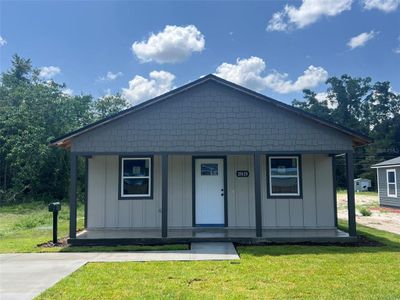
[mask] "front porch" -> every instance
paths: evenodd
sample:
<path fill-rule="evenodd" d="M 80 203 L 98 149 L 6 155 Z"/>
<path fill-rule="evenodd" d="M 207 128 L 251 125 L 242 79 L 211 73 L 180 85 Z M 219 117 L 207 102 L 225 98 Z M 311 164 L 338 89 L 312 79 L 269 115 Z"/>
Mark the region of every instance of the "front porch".
<path fill-rule="evenodd" d="M 347 233 L 337 229 L 262 229 L 262 237 L 257 237 L 254 229 L 205 228 L 186 228 L 184 229 L 169 229 L 167 233 L 167 237 L 162 237 L 161 229 L 87 229 L 78 234 L 76 238 L 69 240 L 72 245 L 97 245 L 118 244 L 122 245 L 137 244 L 167 244 L 180 243 L 203 242 L 232 242 L 248 244 L 275 243 L 303 243 L 307 242 L 316 243 L 344 243 L 356 241 L 357 237 L 352 237 Z"/>
<path fill-rule="evenodd" d="M 196 224 L 194 167 L 198 155 L 154 154 L 151 165 L 154 170 L 154 189 L 151 199 L 130 200 L 118 199 L 119 191 L 115 182 L 121 181 L 118 176 L 122 169 L 117 167 L 122 158 L 114 154 L 95 156 L 81 155 L 86 158 L 86 191 L 85 228 L 83 232 L 76 234 L 76 214 L 77 154 L 71 153 L 71 191 L 70 195 L 71 213 L 69 242 L 74 245 L 187 243 L 191 242 L 224 241 L 253 244 L 270 242 L 287 243 L 312 242 L 316 243 L 349 242 L 356 240 L 354 193 L 353 188 L 353 152 L 346 152 L 348 193 L 349 234 L 337 229 L 336 194 L 335 173 L 337 153 L 320 153 L 299 155 L 300 173 L 301 196 L 292 198 L 288 197 L 279 198 L 269 197 L 267 184 L 268 166 L 267 153 L 231 154 L 222 157 L 221 168 L 224 174 L 223 196 L 224 202 L 224 221 L 215 228 Z M 237 171 L 248 170 L 247 177 L 237 177 Z M 216 153 L 208 153 L 200 157 L 216 157 Z"/>

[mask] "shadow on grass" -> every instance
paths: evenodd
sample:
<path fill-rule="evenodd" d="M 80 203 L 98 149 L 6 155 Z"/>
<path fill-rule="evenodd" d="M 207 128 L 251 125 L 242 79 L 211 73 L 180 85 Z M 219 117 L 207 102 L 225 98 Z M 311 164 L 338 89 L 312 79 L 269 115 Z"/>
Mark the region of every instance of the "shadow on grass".
<path fill-rule="evenodd" d="M 357 233 L 361 238 L 359 243 L 343 243 L 321 244 L 310 243 L 284 244 L 272 244 L 256 246 L 238 245 L 237 247 L 240 254 L 243 254 L 255 256 L 277 256 L 290 255 L 313 254 L 335 254 L 378 253 L 395 253 L 400 252 L 400 236 L 392 233 L 375 229 L 360 225 L 358 225 Z M 339 222 L 339 229 L 347 232 L 347 225 L 343 222 Z"/>
<path fill-rule="evenodd" d="M 75 252 L 121 252 L 136 251 L 134 252 L 143 251 L 166 251 L 185 250 L 189 250 L 189 244 L 173 244 L 171 245 L 156 245 L 152 246 L 142 245 L 127 245 L 105 246 L 66 246 L 61 248 L 58 252 L 70 252 L 68 253 Z"/>

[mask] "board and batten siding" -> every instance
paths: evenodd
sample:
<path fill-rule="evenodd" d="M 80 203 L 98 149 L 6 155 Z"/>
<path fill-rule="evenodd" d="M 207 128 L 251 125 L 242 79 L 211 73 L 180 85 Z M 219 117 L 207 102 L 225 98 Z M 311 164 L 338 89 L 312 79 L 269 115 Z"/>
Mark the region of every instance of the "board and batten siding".
<path fill-rule="evenodd" d="M 262 176 L 261 192 L 262 196 L 262 222 L 263 228 L 335 228 L 335 215 L 333 189 L 332 158 L 327 155 L 309 155 L 302 155 L 302 198 L 286 199 L 285 198 L 273 199 L 268 198 L 267 191 L 267 184 L 265 179 L 267 176 L 266 157 L 261 158 L 262 164 L 261 168 Z"/>
<path fill-rule="evenodd" d="M 94 156 L 89 160 L 88 215 L 88 228 L 161 228 L 161 156 L 154 156 L 153 199 L 149 200 L 118 200 L 119 168 L 119 156 Z M 332 161 L 328 155 L 302 155 L 302 177 L 303 199 L 267 199 L 267 183 L 266 156 L 262 157 L 261 164 L 262 178 L 261 182 L 262 204 L 262 222 L 264 228 L 334 228 L 334 208 L 332 170 Z M 227 155 L 228 226 L 232 228 L 255 228 L 254 157 L 250 155 Z M 170 155 L 169 160 L 168 198 L 168 224 L 170 228 L 192 227 L 192 157 L 188 155 Z M 249 177 L 236 177 L 236 171 L 249 170 Z"/>
<path fill-rule="evenodd" d="M 88 194 L 88 228 L 130 228 L 134 227 L 141 228 L 153 228 L 161 226 L 161 160 L 159 156 L 154 156 L 153 163 L 153 168 L 154 172 L 153 179 L 153 195 L 155 197 L 151 200 L 118 200 L 119 168 L 119 156 L 94 156 L 89 159 Z"/>
<path fill-rule="evenodd" d="M 377 173 L 379 186 L 378 187 L 379 191 L 379 195 L 380 205 L 385 206 L 387 206 L 400 207 L 400 167 L 382 167 L 377 169 Z M 397 197 L 388 197 L 387 192 L 387 176 L 386 171 L 389 169 L 395 169 L 396 171 Z"/>

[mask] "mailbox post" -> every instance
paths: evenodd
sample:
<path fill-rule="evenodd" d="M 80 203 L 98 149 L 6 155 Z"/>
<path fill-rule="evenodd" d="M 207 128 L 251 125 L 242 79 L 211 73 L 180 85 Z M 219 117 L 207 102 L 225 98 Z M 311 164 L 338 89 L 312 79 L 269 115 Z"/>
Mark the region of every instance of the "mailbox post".
<path fill-rule="evenodd" d="M 58 241 L 57 237 L 58 225 L 58 213 L 61 209 L 61 205 L 60 202 L 53 202 L 48 205 L 48 208 L 49 212 L 53 212 L 53 243 L 55 243 L 55 245 Z"/>

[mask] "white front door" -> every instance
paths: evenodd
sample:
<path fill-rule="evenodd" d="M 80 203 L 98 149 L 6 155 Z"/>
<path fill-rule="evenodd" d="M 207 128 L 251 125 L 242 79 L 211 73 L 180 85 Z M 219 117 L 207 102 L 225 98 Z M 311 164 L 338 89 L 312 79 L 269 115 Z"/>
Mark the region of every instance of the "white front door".
<path fill-rule="evenodd" d="M 225 207 L 224 206 L 224 160 L 219 158 L 201 158 L 195 159 L 195 224 L 201 226 L 224 226 L 225 221 L 224 214 Z"/>

